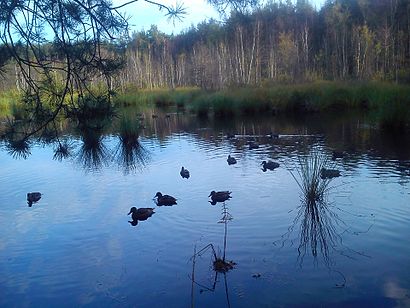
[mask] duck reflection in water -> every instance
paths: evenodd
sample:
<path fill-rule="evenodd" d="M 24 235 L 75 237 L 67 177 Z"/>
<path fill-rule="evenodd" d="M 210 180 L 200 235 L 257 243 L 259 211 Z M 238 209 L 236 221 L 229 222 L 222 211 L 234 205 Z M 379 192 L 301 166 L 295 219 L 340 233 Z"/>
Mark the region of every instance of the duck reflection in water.
<path fill-rule="evenodd" d="M 146 220 L 154 214 L 155 214 L 154 209 L 155 208 L 140 208 L 132 207 L 127 215 L 129 215 L 131 214 L 132 221 L 129 221 L 129 222 L 132 226 L 136 226 L 138 223 L 138 221 L 144 221 Z"/>
<path fill-rule="evenodd" d="M 320 172 L 320 177 L 323 179 L 330 179 L 335 177 L 339 177 L 341 174 L 342 173 L 338 170 L 334 169 L 330 169 L 322 168 Z"/>

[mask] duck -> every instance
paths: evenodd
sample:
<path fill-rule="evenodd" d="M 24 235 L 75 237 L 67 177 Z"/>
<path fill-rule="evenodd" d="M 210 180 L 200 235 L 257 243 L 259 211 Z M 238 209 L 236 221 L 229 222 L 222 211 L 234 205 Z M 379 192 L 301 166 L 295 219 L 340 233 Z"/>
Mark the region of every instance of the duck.
<path fill-rule="evenodd" d="M 339 170 L 331 169 L 322 168 L 320 174 L 321 178 L 324 179 L 330 179 L 335 177 L 339 177 L 341 175 Z"/>
<path fill-rule="evenodd" d="M 263 161 L 261 164 L 263 168 L 264 171 L 268 170 L 266 169 L 273 170 L 279 167 L 280 166 L 279 163 L 271 161 L 265 162 L 267 161 Z"/>
<path fill-rule="evenodd" d="M 27 200 L 30 207 L 33 203 L 34 203 L 38 202 L 41 198 L 42 194 L 39 192 L 29 192 L 31 193 L 27 193 Z"/>
<path fill-rule="evenodd" d="M 217 202 L 224 202 L 229 199 L 232 198 L 230 195 L 232 192 L 228 191 L 222 191 L 214 192 L 216 191 L 211 191 L 210 195 L 207 197 L 211 197 L 212 202 L 211 203 L 211 204 L 215 204 Z"/>
<path fill-rule="evenodd" d="M 249 148 L 250 150 L 254 149 L 258 149 L 259 148 L 259 144 L 256 142 L 251 142 L 253 141 L 249 142 Z"/>
<path fill-rule="evenodd" d="M 190 177 L 190 173 L 189 173 L 188 169 L 186 169 L 182 166 L 180 173 L 181 177 L 184 178 L 188 179 Z"/>
<path fill-rule="evenodd" d="M 279 134 L 271 132 L 269 135 L 269 138 L 272 139 L 278 139 L 279 138 Z"/>
<path fill-rule="evenodd" d="M 345 154 L 342 152 L 337 151 L 333 151 L 332 156 L 332 160 L 336 160 L 338 158 L 343 158 Z"/>
<path fill-rule="evenodd" d="M 237 162 L 235 158 L 229 155 L 228 156 L 227 160 L 228 164 L 229 165 L 236 164 Z"/>
<path fill-rule="evenodd" d="M 127 215 L 133 214 L 131 215 L 133 222 L 136 221 L 142 221 L 147 219 L 152 216 L 155 212 L 154 213 L 154 208 L 140 208 L 132 207 Z"/>
<path fill-rule="evenodd" d="M 160 206 L 164 205 L 166 206 L 170 206 L 176 204 L 177 204 L 177 199 L 169 195 L 162 195 L 162 193 L 158 191 L 154 197 L 154 198 L 157 197 L 157 205 Z"/>

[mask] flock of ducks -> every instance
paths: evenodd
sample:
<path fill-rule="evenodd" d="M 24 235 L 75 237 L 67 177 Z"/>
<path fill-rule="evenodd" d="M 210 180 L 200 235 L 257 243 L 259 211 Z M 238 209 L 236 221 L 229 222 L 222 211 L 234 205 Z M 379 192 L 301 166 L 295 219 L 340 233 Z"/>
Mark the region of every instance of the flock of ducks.
<path fill-rule="evenodd" d="M 132 214 L 130 223 L 134 226 L 140 221 L 146 220 L 150 217 L 155 213 L 154 208 L 140 208 L 132 207 L 129 212 L 128 215 Z M 232 198 L 230 191 L 211 191 L 208 197 L 212 199 L 209 202 L 213 205 L 219 202 L 224 202 Z M 175 197 L 157 192 L 154 198 L 154 201 L 156 197 L 156 204 L 159 206 L 171 206 L 178 203 Z M 330 179 L 341 175 L 339 170 L 322 168 L 320 172 L 321 179 Z M 262 161 L 262 171 L 265 172 L 268 170 L 274 170 L 280 166 L 280 164 L 276 162 L 268 160 L 270 161 Z M 181 177 L 188 179 L 190 176 L 190 171 L 182 166 L 180 172 Z M 227 161 L 228 165 L 232 165 L 237 163 L 237 160 L 232 156 L 228 154 Z M 344 153 L 334 151 L 332 155 L 333 160 L 344 157 Z M 272 134 L 272 138 L 277 138 L 277 135 Z"/>
<path fill-rule="evenodd" d="M 140 208 L 132 207 L 127 215 L 131 215 L 132 221 L 128 222 L 134 226 L 138 224 L 138 221 L 145 221 L 155 213 L 155 208 Z M 175 197 L 157 192 L 153 199 L 155 200 L 158 206 L 171 206 L 178 203 Z M 231 198 L 231 191 L 213 191 L 208 195 L 211 199 L 210 203 L 214 205 L 219 202 L 225 202 Z M 320 177 L 323 179 L 329 179 L 341 176 L 340 170 L 322 168 L 320 172 Z M 39 192 L 31 192 L 27 194 L 27 202 L 29 207 L 40 200 L 43 195 Z M 278 162 L 270 161 L 262 161 L 262 171 L 265 172 L 268 170 L 274 170 L 280 166 Z M 182 166 L 180 172 L 181 178 L 189 179 L 190 175 L 190 171 Z M 343 152 L 333 151 L 332 156 L 332 160 L 345 157 Z M 232 156 L 228 154 L 227 161 L 228 165 L 232 165 L 237 163 L 237 160 Z M 260 147 L 256 142 L 252 142 L 248 145 L 250 149 L 255 149 Z M 279 135 L 271 133 L 270 138 L 275 139 L 279 137 Z M 235 136 L 228 136 L 228 138 Z"/>

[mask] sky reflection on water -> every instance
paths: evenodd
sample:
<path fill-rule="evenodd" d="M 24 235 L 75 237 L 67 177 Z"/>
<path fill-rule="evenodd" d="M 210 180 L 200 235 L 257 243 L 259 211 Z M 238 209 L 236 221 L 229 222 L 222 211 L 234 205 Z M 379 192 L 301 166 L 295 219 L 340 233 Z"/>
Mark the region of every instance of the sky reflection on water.
<path fill-rule="evenodd" d="M 223 120 L 212 119 L 202 120 L 186 115 L 173 114 L 168 118 L 158 110 L 158 118 L 153 119 L 148 111 L 145 117 L 145 130 L 136 129 L 131 122 L 114 124 L 98 129 L 67 127 L 60 133 L 69 150 L 56 158 L 59 143 L 40 142 L 35 138 L 30 141 L 29 156 L 17 158 L 9 153 L 7 140 L 3 141 L 0 152 L 0 274 L 0 306 L 80 305 L 178 307 L 190 306 L 193 301 L 198 307 L 227 306 L 227 290 L 231 307 L 298 305 L 405 306 L 409 304 L 410 288 L 409 248 L 407 237 L 410 232 L 409 179 L 410 153 L 408 135 L 397 141 L 366 125 L 366 120 L 356 117 L 295 119 L 275 118 L 255 118 Z M 327 203 L 311 209 L 301 202 L 300 191 L 288 169 L 297 168 L 296 159 L 313 148 L 331 156 L 333 150 L 346 151 L 346 157 L 336 161 L 336 168 L 341 170 L 342 176 L 333 180 Z M 220 224 L 222 204 L 210 205 L 207 197 L 212 190 L 231 190 L 232 198 L 227 203 L 232 220 L 228 224 L 226 243 L 226 258 L 235 262 L 235 267 L 219 277 L 214 290 L 205 292 L 195 286 L 192 300 L 192 258 L 195 246 L 197 251 L 211 243 L 217 249 L 224 250 L 224 224 Z M 197 258 L 195 278 L 211 287 L 215 281 L 208 254 Z M 127 213 L 132 206 L 141 207 L 155 207 L 156 214 L 134 227 L 129 224 Z M 157 191 L 173 195 L 179 200 L 177 205 L 157 208 L 152 199 Z M 33 190 L 43 192 L 41 200 L 28 208 L 25 195 Z M 262 160 L 276 160 L 281 166 L 273 171 L 262 172 Z M 182 179 L 179 173 L 182 165 L 190 170 L 190 179 Z M 229 166 L 226 161 L 229 154 L 237 158 L 238 164 Z M 249 140 L 260 143 L 259 149 L 249 150 Z M 269 139 L 271 131 L 280 134 L 278 139 Z M 227 139 L 227 133 L 237 134 L 237 138 Z"/>

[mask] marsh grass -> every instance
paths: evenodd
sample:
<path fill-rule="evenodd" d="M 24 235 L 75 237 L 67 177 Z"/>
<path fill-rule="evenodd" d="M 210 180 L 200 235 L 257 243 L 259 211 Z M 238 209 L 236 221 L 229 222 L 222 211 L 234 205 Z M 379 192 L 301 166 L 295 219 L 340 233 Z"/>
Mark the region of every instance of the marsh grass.
<path fill-rule="evenodd" d="M 324 168 L 328 168 L 330 164 L 330 160 L 328 158 L 326 154 L 321 153 L 318 151 L 313 151 L 309 155 L 298 157 L 298 167 L 296 167 L 296 174 L 289 169 L 292 176 L 301 190 L 304 200 L 307 204 L 316 202 L 324 200 L 329 189 L 329 185 L 332 180 L 327 178 L 323 179 L 321 177 L 321 170 Z"/>
<path fill-rule="evenodd" d="M 410 119 L 410 86 L 381 82 L 352 82 L 330 81 L 317 81 L 312 83 L 294 84 L 266 84 L 260 87 L 233 87 L 216 91 L 209 91 L 194 87 L 187 87 L 172 89 L 136 89 L 131 87 L 114 96 L 113 102 L 116 107 L 137 106 L 144 108 L 155 106 L 161 108 L 176 107 L 180 110 L 186 110 L 201 117 L 205 117 L 211 114 L 218 117 L 230 117 L 238 115 L 271 114 L 283 113 L 294 114 L 302 114 L 314 112 L 340 112 L 356 110 L 369 113 L 380 127 L 387 130 L 401 131 L 409 127 Z M 112 102 L 96 90 L 93 98 L 85 97 L 78 105 L 76 110 L 82 118 L 104 113 L 110 113 L 112 109 L 107 102 Z M 23 100 L 14 92 L 0 94 L 0 115 L 10 114 L 16 119 L 21 119 L 26 117 L 27 104 L 23 104 Z M 44 97 L 44 112 L 48 113 L 46 108 L 53 100 L 49 97 Z"/>
<path fill-rule="evenodd" d="M 155 105 L 159 107 L 177 106 L 187 108 L 190 112 L 204 117 L 210 113 L 220 117 L 228 117 L 236 115 L 265 114 L 270 113 L 275 114 L 279 112 L 285 113 L 335 112 L 354 110 L 372 111 L 375 115 L 375 119 L 384 127 L 395 127 L 397 121 L 399 127 L 403 127 L 409 120 L 410 115 L 406 111 L 410 109 L 410 86 L 379 82 L 357 82 L 318 81 L 310 83 L 294 84 L 272 84 L 259 87 L 233 87 L 216 91 L 208 91 L 197 88 L 179 88 L 171 90 L 164 89 L 129 91 L 117 96 L 115 102 L 120 105 Z"/>
<path fill-rule="evenodd" d="M 0 93 L 0 117 L 6 117 L 14 114 L 17 110 L 18 109 L 22 109 L 21 98 L 21 97 L 17 91 L 13 91 L 11 90 L 9 91 Z"/>
<path fill-rule="evenodd" d="M 158 107 L 165 107 L 173 105 L 184 106 L 192 102 L 195 98 L 204 91 L 198 88 L 194 87 L 182 87 L 175 89 L 167 89 L 163 88 L 155 89 L 136 89 L 130 88 L 119 94 L 115 96 L 114 101 L 115 105 L 124 107 L 127 106 L 150 106 L 154 105 Z"/>

